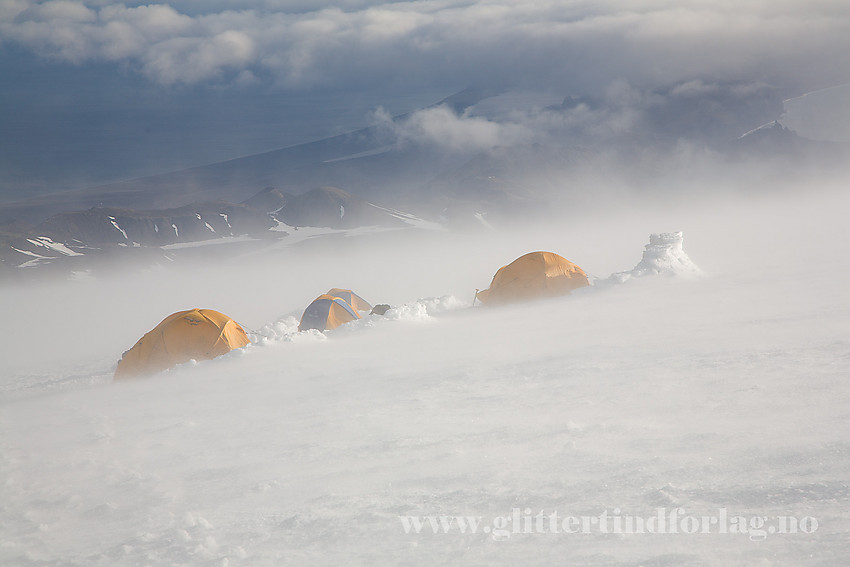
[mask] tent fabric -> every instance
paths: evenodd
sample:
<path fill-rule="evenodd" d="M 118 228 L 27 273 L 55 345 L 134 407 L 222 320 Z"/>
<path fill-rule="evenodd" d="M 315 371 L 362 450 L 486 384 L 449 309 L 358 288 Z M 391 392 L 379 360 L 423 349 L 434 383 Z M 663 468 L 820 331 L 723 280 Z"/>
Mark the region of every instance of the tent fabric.
<path fill-rule="evenodd" d="M 367 311 L 371 311 L 372 307 L 369 303 L 350 289 L 332 288 L 325 294 L 331 296 L 340 298 L 347 302 L 356 312 Z"/>
<path fill-rule="evenodd" d="M 572 290 L 589 285 L 588 277 L 581 268 L 557 254 L 550 252 L 538 251 L 524 255 L 498 270 L 493 279 L 489 289 L 478 292 L 475 296 L 485 304 L 492 305 L 525 301 L 541 298 L 552 297 L 569 294 Z"/>
<path fill-rule="evenodd" d="M 359 314 L 344 299 L 327 294 L 323 294 L 316 298 L 304 311 L 299 326 L 299 331 L 313 329 L 321 331 L 334 329 L 343 324 L 360 318 Z"/>
<path fill-rule="evenodd" d="M 240 348 L 250 343 L 245 330 L 231 318 L 214 310 L 196 308 L 171 314 L 142 337 L 131 349 L 124 353 L 115 372 L 115 378 L 121 378 L 154 374 L 190 360 L 211 359 L 224 354 L 235 348 Z"/>

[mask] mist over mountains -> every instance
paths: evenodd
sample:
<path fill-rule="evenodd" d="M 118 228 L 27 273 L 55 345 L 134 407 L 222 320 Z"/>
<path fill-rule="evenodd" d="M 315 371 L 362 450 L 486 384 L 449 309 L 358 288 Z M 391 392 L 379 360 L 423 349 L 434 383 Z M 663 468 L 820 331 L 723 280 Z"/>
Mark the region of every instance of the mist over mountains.
<path fill-rule="evenodd" d="M 37 225 L 52 215 L 98 207 L 159 210 L 221 200 L 237 204 L 269 185 L 294 196 L 322 186 L 336 187 L 366 200 L 431 218 L 464 219 L 476 214 L 513 216 L 561 202 L 572 208 L 603 188 L 638 190 L 665 185 L 678 192 L 693 179 L 716 173 L 728 186 L 743 177 L 753 186 L 762 178 L 830 169 L 843 149 L 755 129 L 783 118 L 784 101 L 847 82 L 846 6 L 832 0 L 783 5 L 652 2 L 411 2 L 194 1 L 144 2 L 14 0 L 0 7 L 0 102 L 11 111 L 0 114 L 0 222 Z M 796 110 L 797 128 L 818 121 Z"/>
<path fill-rule="evenodd" d="M 695 179 L 713 191 L 737 191 L 744 182 L 753 191 L 770 191 L 777 181 L 831 175 L 845 166 L 849 152 L 846 143 L 809 141 L 779 123 L 784 110 L 780 91 L 768 85 L 690 81 L 660 89 L 643 91 L 620 82 L 598 97 L 557 96 L 551 93 L 471 87 L 430 106 L 394 118 L 379 108 L 369 127 L 309 143 L 179 171 L 0 204 L 0 219 L 4 224 L 3 268 L 46 263 L 103 249 L 150 247 L 236 236 L 260 238 L 280 221 L 286 225 L 337 228 L 406 223 L 380 212 L 384 206 L 457 228 L 516 224 L 552 209 L 580 210 L 585 204 L 614 196 L 618 187 L 631 187 L 630 193 L 685 195 L 706 190 L 693 184 Z"/>
<path fill-rule="evenodd" d="M 493 230 L 634 201 L 787 190 L 795 185 L 842 178 L 847 173 L 848 142 L 835 127 L 848 115 L 840 88 L 826 88 L 846 82 L 844 9 L 828 0 L 801 7 L 728 6 L 705 3 L 583 3 L 391 2 L 315 3 L 174 1 L 167 3 L 15 0 L 0 7 L 0 72 L 5 76 L 0 123 L 0 271 L 82 268 L 94 257 L 143 256 L 145 263 L 175 260 L 164 247 L 247 238 L 240 250 L 286 240 L 297 225 L 341 231 L 371 226 L 408 229 Z"/>

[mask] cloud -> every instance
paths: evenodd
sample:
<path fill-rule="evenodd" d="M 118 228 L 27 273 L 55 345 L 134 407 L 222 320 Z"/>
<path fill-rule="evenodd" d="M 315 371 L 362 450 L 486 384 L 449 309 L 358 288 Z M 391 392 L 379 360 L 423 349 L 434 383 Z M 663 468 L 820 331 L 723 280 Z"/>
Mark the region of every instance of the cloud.
<path fill-rule="evenodd" d="M 255 47 L 252 39 L 244 31 L 228 30 L 211 37 L 174 38 L 156 44 L 142 58 L 146 74 L 166 84 L 183 83 L 194 83 L 217 76 L 225 69 L 242 69 L 251 62 L 255 55 Z"/>
<path fill-rule="evenodd" d="M 388 2 L 361 0 L 310 2 L 298 0 L 175 0 L 165 3 L 94 0 L 0 0 L 0 36 L 3 42 L 24 47 L 46 57 L 77 63 L 95 60 L 127 62 L 154 81 L 166 84 L 235 81 L 246 74 L 292 88 L 319 86 L 340 87 L 386 81 L 415 85 L 511 82 L 598 93 L 620 78 L 632 84 L 668 84 L 707 77 L 723 80 L 758 80 L 790 88 L 814 88 L 847 81 L 850 72 L 845 55 L 850 49 L 850 7 L 842 0 L 785 1 L 633 0 L 431 0 Z"/>
<path fill-rule="evenodd" d="M 394 122 L 389 114 L 380 108 L 375 114 L 375 122 L 384 136 L 390 135 L 394 142 L 401 146 L 409 144 L 427 145 L 454 152 L 470 152 L 485 151 L 498 146 L 509 146 L 529 142 L 534 136 L 525 124 L 518 122 L 496 122 L 483 117 L 476 117 L 465 114 L 459 115 L 445 105 L 417 111 L 403 119 Z"/>
<path fill-rule="evenodd" d="M 570 105 L 536 106 L 516 102 L 524 93 L 511 97 L 494 97 L 472 106 L 459 114 L 445 104 L 418 110 L 407 116 L 394 119 L 383 108 L 375 112 L 373 123 L 384 140 L 399 146 L 418 145 L 455 153 L 462 152 L 484 152 L 497 148 L 506 148 L 536 144 L 562 143 L 566 140 L 579 140 L 583 143 L 604 143 L 640 128 L 646 124 L 648 111 L 654 106 L 667 104 L 666 98 L 653 93 L 640 91 L 621 81 L 613 84 L 593 107 L 579 101 Z"/>
<path fill-rule="evenodd" d="M 68 0 L 50 0 L 33 8 L 34 16 L 43 21 L 60 20 L 78 22 L 90 22 L 96 20 L 96 13 L 80 2 Z"/>
<path fill-rule="evenodd" d="M 517 148 L 582 146 L 612 151 L 641 149 L 648 152 L 653 148 L 662 152 L 678 151 L 693 152 L 715 151 L 749 130 L 776 118 L 782 113 L 782 100 L 776 88 L 760 83 L 732 83 L 691 80 L 660 88 L 640 88 L 622 79 L 614 81 L 597 96 L 562 98 L 539 93 L 514 91 L 484 99 L 459 113 L 447 105 L 426 108 L 394 119 L 381 108 L 375 113 L 373 123 L 385 143 L 400 146 L 417 145 L 449 152 L 487 152 L 494 149 Z"/>

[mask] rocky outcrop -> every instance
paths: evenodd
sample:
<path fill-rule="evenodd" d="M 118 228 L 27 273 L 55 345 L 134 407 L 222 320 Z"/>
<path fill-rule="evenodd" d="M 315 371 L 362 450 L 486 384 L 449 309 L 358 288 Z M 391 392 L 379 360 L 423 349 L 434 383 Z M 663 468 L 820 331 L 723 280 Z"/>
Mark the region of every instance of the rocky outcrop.
<path fill-rule="evenodd" d="M 260 192 L 248 199 L 242 202 L 242 204 L 250 206 L 267 213 L 278 213 L 288 202 L 295 197 L 291 194 L 272 187 L 266 187 Z"/>

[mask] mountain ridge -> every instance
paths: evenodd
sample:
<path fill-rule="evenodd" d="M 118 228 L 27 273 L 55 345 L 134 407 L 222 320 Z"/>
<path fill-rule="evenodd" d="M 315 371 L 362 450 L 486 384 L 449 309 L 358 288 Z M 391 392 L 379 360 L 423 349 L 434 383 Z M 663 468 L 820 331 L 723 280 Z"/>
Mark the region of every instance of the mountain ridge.
<path fill-rule="evenodd" d="M 398 229 L 411 226 L 416 217 L 379 206 L 335 187 L 317 187 L 303 194 L 294 196 L 268 186 L 242 203 L 233 203 L 222 200 L 196 203 L 168 209 L 135 209 L 116 207 L 93 207 L 86 210 L 58 213 L 34 226 L 19 222 L 0 227 L 0 274 L 21 267 L 28 268 L 47 265 L 82 268 L 86 263 L 85 256 L 94 257 L 117 254 L 120 249 L 127 255 L 131 250 L 142 248 L 163 251 L 170 247 L 207 241 L 242 238 L 260 241 L 285 238 L 290 234 L 286 229 L 296 230 L 300 227 L 314 227 L 338 230 L 374 226 Z M 166 253 L 152 256 L 156 261 L 167 257 Z"/>

